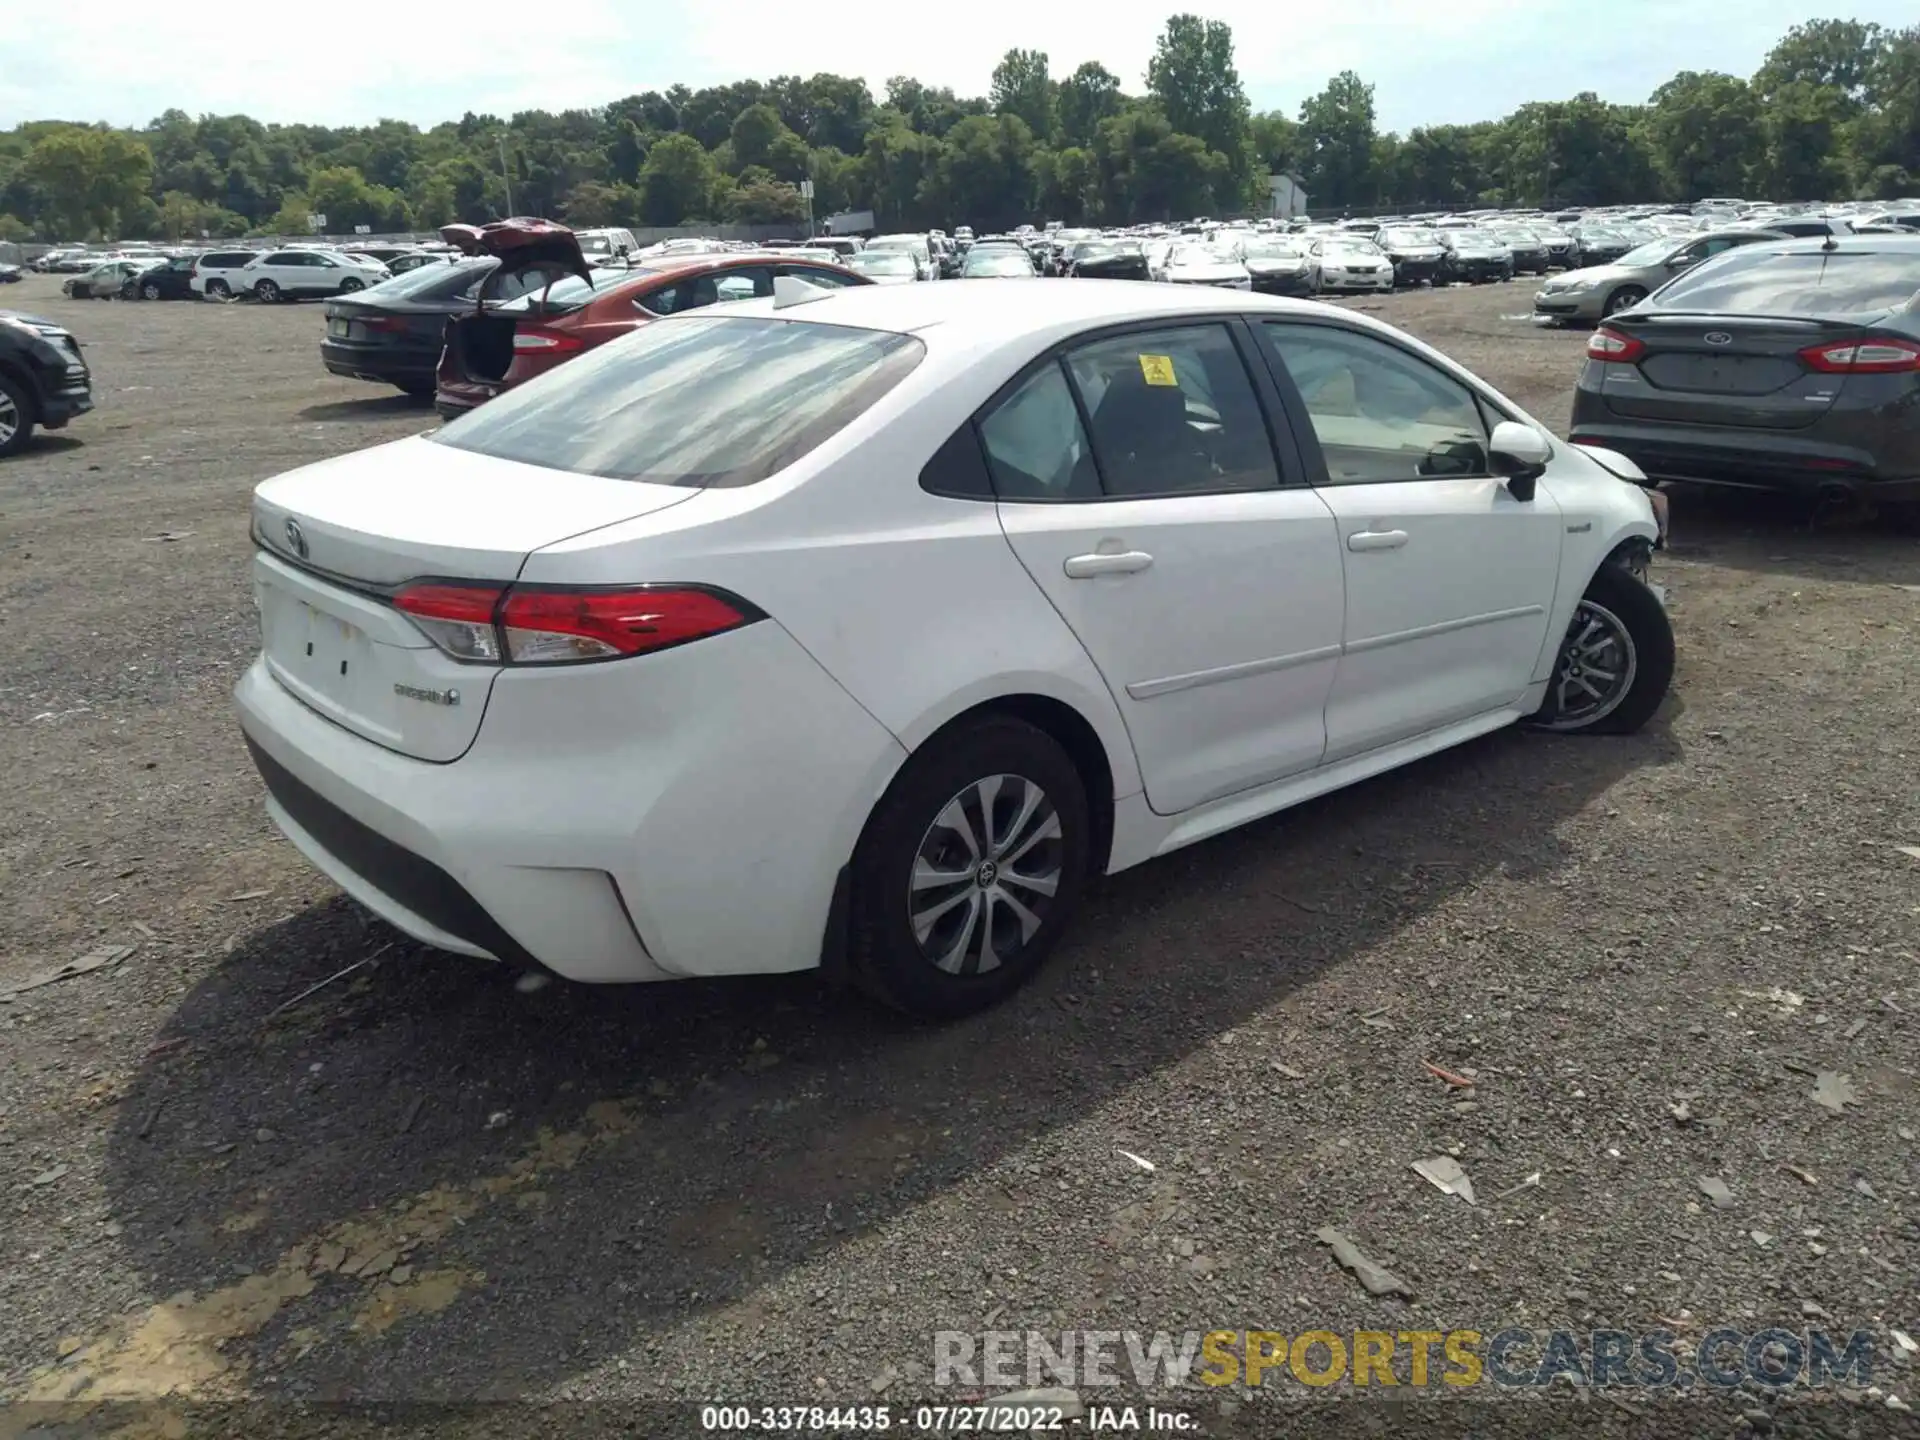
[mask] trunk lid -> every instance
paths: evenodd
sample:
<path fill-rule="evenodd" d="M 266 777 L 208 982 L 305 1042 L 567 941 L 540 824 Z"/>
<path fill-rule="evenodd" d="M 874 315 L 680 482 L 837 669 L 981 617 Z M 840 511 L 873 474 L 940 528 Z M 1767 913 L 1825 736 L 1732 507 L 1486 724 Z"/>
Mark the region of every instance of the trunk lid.
<path fill-rule="evenodd" d="M 1839 396 L 1845 377 L 1813 371 L 1798 356 L 1808 346 L 1844 339 L 1860 331 L 1857 323 L 1806 317 L 1666 313 L 1648 311 L 1615 316 L 1607 325 L 1646 347 L 1634 363 L 1603 365 L 1602 394 L 1609 412 L 1618 416 L 1683 424 L 1785 430 L 1808 428 L 1824 416 Z"/>
<path fill-rule="evenodd" d="M 266 666 L 280 684 L 308 707 L 365 739 L 421 760 L 457 761 L 476 736 L 497 667 L 456 662 L 438 649 L 388 598 L 401 583 L 426 577 L 511 583 L 532 551 L 576 535 L 671 507 L 699 493 L 697 489 L 604 479 L 492 458 L 415 437 L 308 466 L 260 484 L 253 501 L 254 587 Z"/>

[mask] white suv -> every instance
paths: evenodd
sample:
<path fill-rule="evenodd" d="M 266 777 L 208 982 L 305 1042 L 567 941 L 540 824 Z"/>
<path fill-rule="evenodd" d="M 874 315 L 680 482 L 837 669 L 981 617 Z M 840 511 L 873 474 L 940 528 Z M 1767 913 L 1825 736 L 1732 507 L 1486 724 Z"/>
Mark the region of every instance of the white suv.
<path fill-rule="evenodd" d="M 228 279 L 235 293 L 249 292 L 264 303 L 307 296 L 328 296 L 357 291 L 391 277 L 385 266 L 370 260 L 356 260 L 337 253 L 312 249 L 287 249 L 260 255 Z"/>

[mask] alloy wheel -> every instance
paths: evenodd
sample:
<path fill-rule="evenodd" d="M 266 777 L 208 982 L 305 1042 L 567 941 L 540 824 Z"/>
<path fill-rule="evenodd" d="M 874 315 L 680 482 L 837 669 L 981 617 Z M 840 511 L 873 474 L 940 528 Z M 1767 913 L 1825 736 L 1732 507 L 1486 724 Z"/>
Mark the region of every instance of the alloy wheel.
<path fill-rule="evenodd" d="M 1614 612 L 1590 599 L 1582 599 L 1570 624 L 1549 689 L 1554 714 L 1542 724 L 1548 730 L 1575 730 L 1589 727 L 1610 715 L 1632 690 L 1638 671 L 1638 652 L 1625 622 Z"/>
<path fill-rule="evenodd" d="M 22 422 L 20 411 L 12 396 L 5 389 L 0 389 L 0 450 L 4 450 L 15 438 Z"/>
<path fill-rule="evenodd" d="M 1053 801 L 1039 785 L 1018 775 L 997 774 L 968 785 L 945 804 L 927 829 L 916 852 L 907 897 L 909 924 L 923 956 L 936 967 L 951 974 L 989 973 L 1013 958 L 1043 926 L 1063 877 L 1063 828 Z"/>

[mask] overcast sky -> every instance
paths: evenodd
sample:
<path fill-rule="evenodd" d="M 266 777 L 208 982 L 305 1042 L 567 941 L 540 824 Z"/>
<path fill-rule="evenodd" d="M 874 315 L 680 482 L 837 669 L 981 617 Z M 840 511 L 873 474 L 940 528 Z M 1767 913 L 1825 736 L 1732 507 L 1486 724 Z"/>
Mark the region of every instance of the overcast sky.
<path fill-rule="evenodd" d="M 95 0 L 80 9 L 20 0 L 0 32 L 0 128 L 45 117 L 139 125 L 175 105 L 193 114 L 243 112 L 268 121 L 352 125 L 390 116 L 429 125 L 464 113 L 590 107 L 642 90 L 825 71 L 866 76 L 878 97 L 888 76 L 905 73 L 966 95 L 985 93 L 994 62 L 1012 44 L 1046 51 L 1055 77 L 1097 59 L 1138 92 L 1155 37 L 1178 0 L 1103 0 L 1097 5 L 1035 5 L 971 11 L 797 5 L 793 0 L 576 0 L 551 8 L 478 0 L 462 4 L 232 9 L 207 33 L 208 11 L 165 15 L 130 0 Z M 1217 0 L 1196 9 L 1233 26 L 1240 72 L 1255 109 L 1296 110 L 1332 74 L 1349 67 L 1373 84 L 1383 129 L 1496 118 L 1531 100 L 1561 99 L 1588 88 L 1615 102 L 1638 103 L 1679 68 L 1750 74 L 1780 35 L 1810 14 L 1805 0 L 1367 0 L 1278 5 L 1268 0 Z M 1812 14 L 1911 24 L 1913 0 L 1857 0 Z M 302 16 L 295 31 L 276 36 L 276 15 Z"/>

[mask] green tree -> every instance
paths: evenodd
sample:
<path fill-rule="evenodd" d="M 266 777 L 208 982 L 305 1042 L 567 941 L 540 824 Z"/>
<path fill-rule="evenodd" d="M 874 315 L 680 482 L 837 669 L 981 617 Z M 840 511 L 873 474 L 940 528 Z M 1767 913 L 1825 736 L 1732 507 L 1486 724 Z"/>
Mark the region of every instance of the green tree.
<path fill-rule="evenodd" d="M 708 152 L 692 135 L 678 133 L 666 136 L 651 148 L 640 178 L 642 220 L 648 225 L 671 226 L 703 213 L 709 206 L 716 171 Z"/>
<path fill-rule="evenodd" d="M 1911 195 L 1920 187 L 1920 25 L 1888 35 L 1869 73 L 1863 98 L 1866 109 L 1852 125 L 1852 159 L 1862 177 L 1862 191 L 1872 198 L 1888 199 Z"/>
<path fill-rule="evenodd" d="M 736 172 L 749 166 L 767 166 L 770 149 L 780 137 L 791 134 L 777 109 L 771 104 L 761 102 L 743 109 L 734 120 L 730 132 L 733 166 Z"/>
<path fill-rule="evenodd" d="M 922 189 L 922 197 L 936 213 L 965 218 L 971 223 L 998 228 L 1016 223 L 1029 212 L 1035 200 L 1034 135 L 1024 120 L 1015 114 L 1003 113 L 991 116 L 969 117 L 955 126 Z"/>
<path fill-rule="evenodd" d="M 1056 110 L 1056 133 L 1063 144 L 1078 147 L 1090 146 L 1101 122 L 1119 112 L 1124 102 L 1119 79 L 1097 61 L 1087 61 L 1059 83 Z"/>
<path fill-rule="evenodd" d="M 1848 189 L 1847 157 L 1840 140 L 1852 105 L 1839 88 L 1795 79 L 1775 87 L 1762 112 L 1764 151 L 1761 170 L 1767 195 L 1780 200 L 1821 200 L 1840 195 Z"/>
<path fill-rule="evenodd" d="M 78 237 L 97 230 L 105 234 L 114 234 L 123 216 L 133 212 L 141 201 L 148 200 L 153 171 L 153 157 L 145 144 L 111 130 L 64 125 L 37 138 L 21 166 L 22 177 L 42 193 L 44 212 L 58 232 Z"/>
<path fill-rule="evenodd" d="M 1654 91 L 1645 123 L 1655 162 L 1675 199 L 1692 201 L 1711 195 L 1741 195 L 1747 189 L 1763 157 L 1759 99 L 1746 81 L 1722 73 L 1683 71 Z"/>
<path fill-rule="evenodd" d="M 806 214 L 806 202 L 793 185 L 768 178 L 756 178 L 752 183 L 739 185 L 732 197 L 729 212 L 730 218 L 739 223 L 752 224 L 798 224 L 804 221 Z"/>
<path fill-rule="evenodd" d="M 634 223 L 640 214 L 640 196 L 637 188 L 616 182 L 582 181 L 569 191 L 561 206 L 562 215 L 569 225 L 577 227 L 622 226 Z"/>
<path fill-rule="evenodd" d="M 1250 108 L 1235 64 L 1232 31 L 1226 23 L 1178 13 L 1167 21 L 1147 70 L 1148 87 L 1174 131 L 1201 139 L 1204 149 L 1226 157 L 1234 179 L 1244 185 L 1251 181 L 1254 161 L 1249 146 Z"/>
<path fill-rule="evenodd" d="M 1369 199 L 1376 125 L 1373 88 L 1352 71 L 1342 71 L 1319 93 L 1302 104 L 1299 133 L 1307 154 L 1305 182 L 1311 201 L 1316 205 L 1348 207 Z"/>
<path fill-rule="evenodd" d="M 1844 97 L 1849 110 L 1858 108 L 1888 35 L 1878 24 L 1838 19 L 1821 19 L 1794 26 L 1769 53 L 1753 80 L 1753 87 L 1763 100 L 1771 102 L 1783 87 L 1797 83 L 1836 90 Z"/>
<path fill-rule="evenodd" d="M 989 97 L 993 109 L 997 114 L 1018 116 L 1032 135 L 1043 139 L 1053 133 L 1055 104 L 1053 83 L 1050 79 L 1046 52 L 1017 49 L 1007 51 L 992 73 Z"/>

